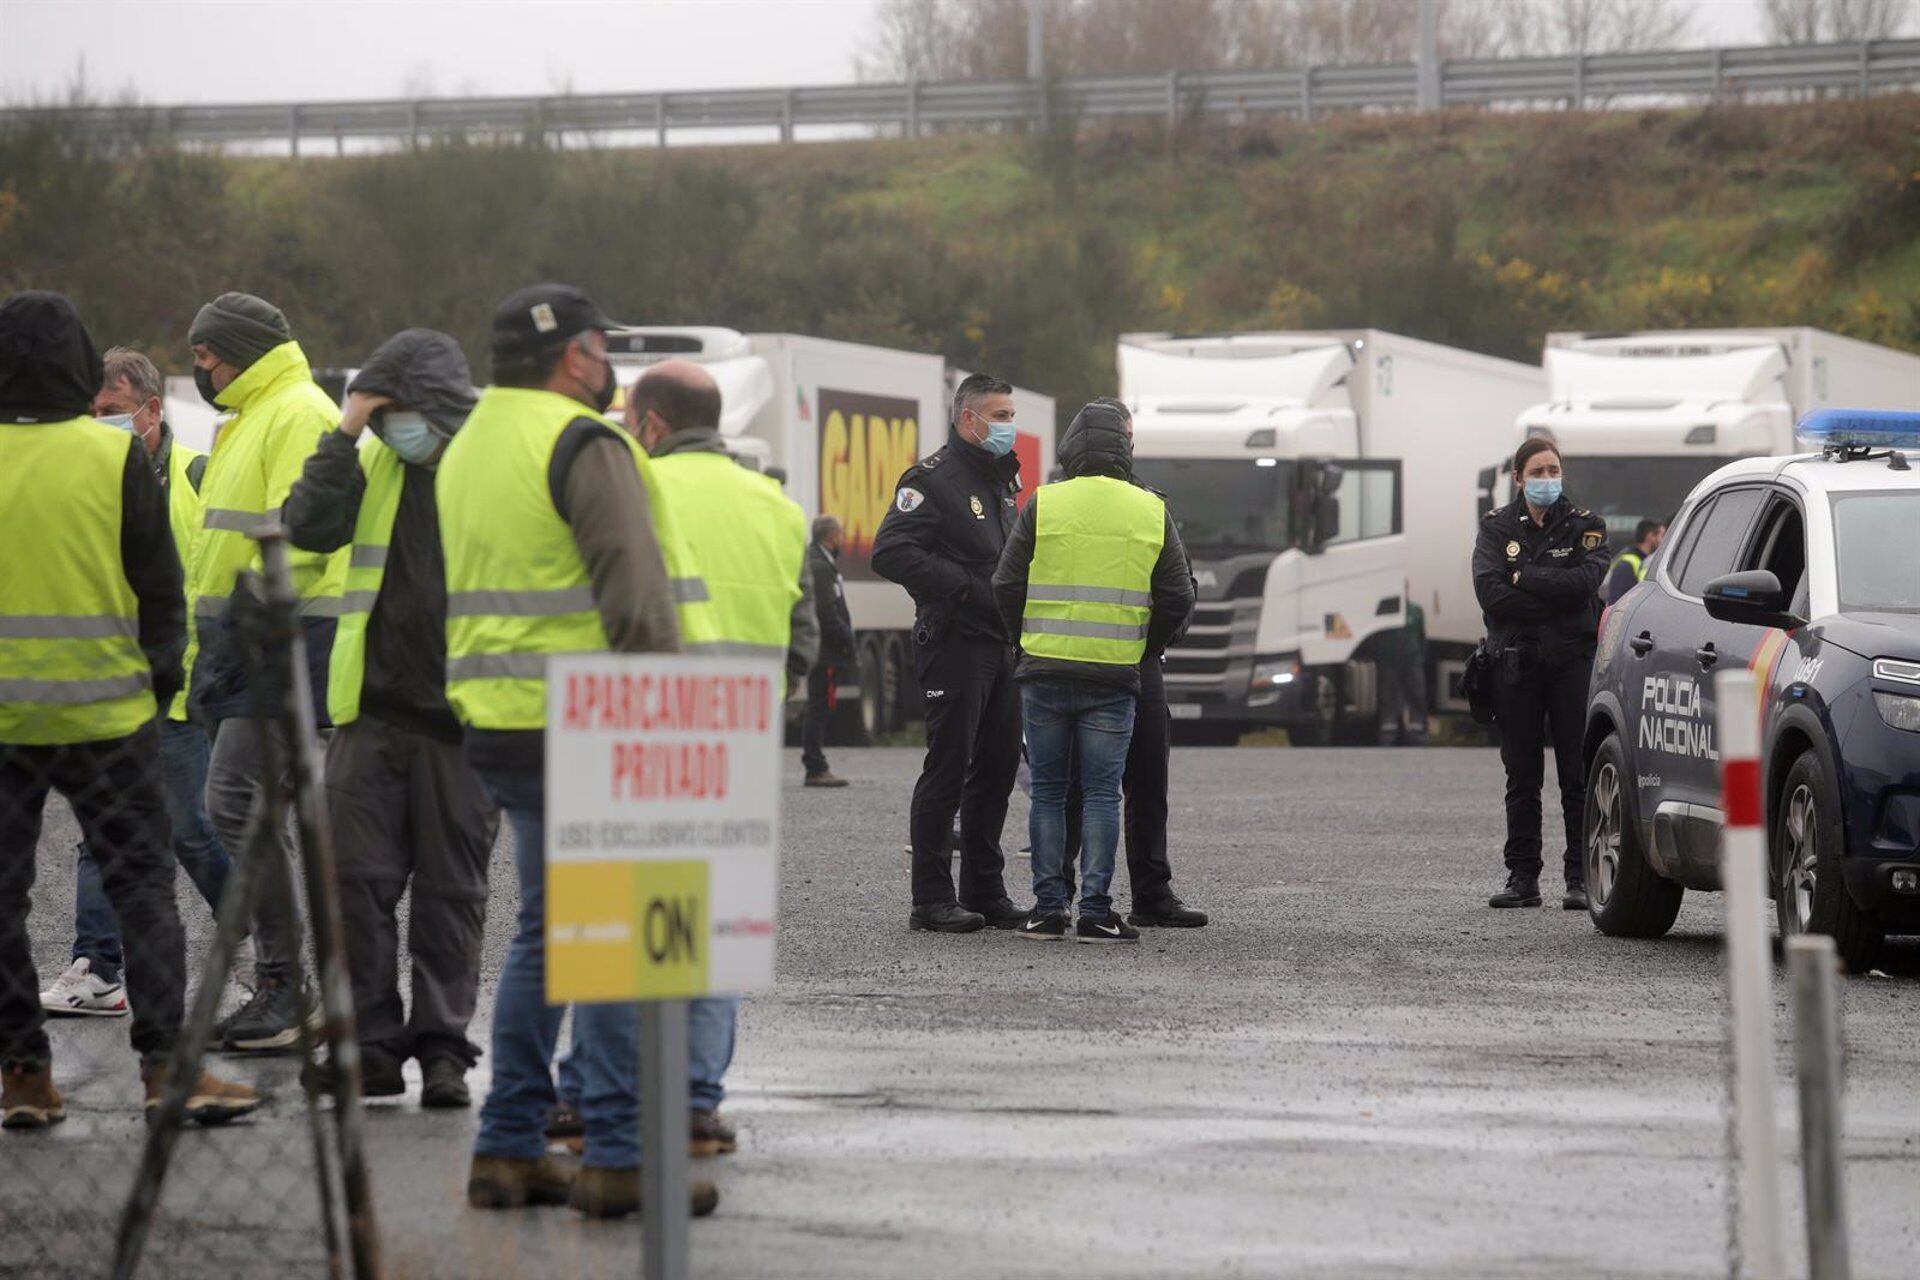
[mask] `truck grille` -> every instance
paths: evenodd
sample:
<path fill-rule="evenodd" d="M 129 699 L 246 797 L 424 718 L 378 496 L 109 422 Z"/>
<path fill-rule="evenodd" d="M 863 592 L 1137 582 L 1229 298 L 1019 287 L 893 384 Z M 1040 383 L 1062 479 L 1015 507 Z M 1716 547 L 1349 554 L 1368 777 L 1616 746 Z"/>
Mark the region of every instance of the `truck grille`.
<path fill-rule="evenodd" d="M 1164 671 L 1170 697 L 1183 702 L 1225 702 L 1228 688 L 1243 693 L 1249 681 L 1262 599 L 1251 597 L 1237 600 L 1200 602 L 1196 607 L 1193 621 L 1186 635 L 1167 650 Z"/>

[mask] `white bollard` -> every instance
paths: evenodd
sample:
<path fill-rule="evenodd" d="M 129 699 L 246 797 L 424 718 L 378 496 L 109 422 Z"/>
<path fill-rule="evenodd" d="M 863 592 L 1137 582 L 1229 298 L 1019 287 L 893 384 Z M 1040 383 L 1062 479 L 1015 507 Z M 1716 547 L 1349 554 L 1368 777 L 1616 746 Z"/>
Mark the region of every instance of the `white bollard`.
<path fill-rule="evenodd" d="M 1721 764 L 1723 827 L 1721 861 L 1732 1040 L 1734 1129 L 1739 1147 L 1736 1177 L 1739 1272 L 1753 1280 L 1777 1280 L 1785 1275 L 1779 1180 L 1780 1167 L 1774 1111 L 1771 956 L 1764 922 L 1769 882 L 1759 759 L 1759 712 L 1755 679 L 1747 670 L 1722 672 L 1716 679 L 1717 733 Z"/>

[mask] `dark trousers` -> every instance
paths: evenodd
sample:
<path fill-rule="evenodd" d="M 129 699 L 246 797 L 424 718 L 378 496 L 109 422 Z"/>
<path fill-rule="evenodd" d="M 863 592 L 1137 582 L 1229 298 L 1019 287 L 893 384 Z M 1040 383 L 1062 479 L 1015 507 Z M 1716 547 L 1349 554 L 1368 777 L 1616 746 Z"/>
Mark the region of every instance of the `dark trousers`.
<path fill-rule="evenodd" d="M 98 865 L 126 946 L 132 1046 L 147 1062 L 162 1060 L 171 1049 L 182 1021 L 185 984 L 184 941 L 174 899 L 175 862 L 169 842 L 169 821 L 160 774 L 158 733 L 151 724 L 122 739 L 63 746 L 0 746 L 0 1062 L 39 1065 L 51 1060 L 26 926 L 44 803 L 50 790 L 58 790 L 68 801 Z"/>
<path fill-rule="evenodd" d="M 811 669 L 807 677 L 807 701 L 802 720 L 802 764 L 807 777 L 829 772 L 829 765 L 824 752 L 826 729 L 831 712 L 832 692 L 838 675 L 835 666 L 823 663 Z M 878 690 L 862 691 L 868 696 L 878 696 Z"/>
<path fill-rule="evenodd" d="M 1564 871 L 1568 885 L 1584 883 L 1584 866 L 1581 847 L 1585 783 L 1581 750 L 1591 659 L 1582 659 L 1554 666 L 1537 666 L 1523 672 L 1515 682 L 1498 684 L 1498 718 L 1506 780 L 1505 800 L 1507 829 L 1504 859 L 1509 871 L 1537 878 L 1543 865 L 1541 789 L 1544 775 L 1543 747 L 1550 742 L 1553 747 L 1565 827 Z"/>
<path fill-rule="evenodd" d="M 1132 903 L 1136 909 L 1158 906 L 1173 896 L 1167 838 L 1169 806 L 1168 795 L 1171 750 L 1170 721 L 1161 662 L 1151 658 L 1141 664 L 1139 698 L 1122 783 L 1124 799 L 1123 832 Z M 1067 802 L 1067 856 L 1064 868 L 1070 893 L 1080 846 L 1081 791 L 1076 767 Z"/>
<path fill-rule="evenodd" d="M 265 800 L 266 734 L 271 731 L 280 749 L 279 789 L 290 810 L 293 805 L 290 738 L 281 722 L 247 718 L 231 718 L 221 722 L 214 737 L 207 778 L 206 807 L 227 852 L 235 860 L 257 856 L 247 837 L 254 812 Z M 298 976 L 299 958 L 296 952 L 295 897 L 291 873 L 295 842 L 291 821 L 285 821 L 275 831 L 276 848 L 257 871 L 260 881 L 254 916 L 250 924 L 256 948 L 256 970 L 262 981 L 292 981 Z"/>
<path fill-rule="evenodd" d="M 1013 651 L 1002 643 L 950 638 L 917 650 L 917 670 L 925 698 L 928 743 L 922 772 L 914 788 L 910 818 L 913 905 L 921 908 L 956 900 L 950 865 L 954 817 L 958 813 L 962 837 L 959 902 L 973 907 L 988 906 L 1006 896 L 1001 836 L 1021 750 L 1020 697 L 1015 683 Z"/>
<path fill-rule="evenodd" d="M 477 1003 L 490 854 L 498 829 L 498 812 L 466 760 L 461 745 L 407 730 L 377 718 L 365 716 L 336 730 L 325 760 L 328 806 L 337 851 L 343 923 L 359 1040 L 399 1058 L 449 1056 L 471 1066 L 480 1051 L 465 1036 Z M 411 885 L 411 901 L 407 945 L 412 964 L 410 1013 L 403 1003 L 399 983 L 398 903 Z"/>
<path fill-rule="evenodd" d="M 1418 655 L 1386 657 L 1377 663 L 1377 708 L 1380 745 L 1422 745 L 1427 740 L 1428 714 L 1424 662 Z"/>

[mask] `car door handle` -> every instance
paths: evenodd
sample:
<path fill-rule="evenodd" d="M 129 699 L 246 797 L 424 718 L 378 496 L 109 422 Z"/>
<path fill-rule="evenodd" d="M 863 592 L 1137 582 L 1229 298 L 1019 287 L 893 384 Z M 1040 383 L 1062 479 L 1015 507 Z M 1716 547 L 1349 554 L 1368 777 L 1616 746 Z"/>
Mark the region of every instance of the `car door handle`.
<path fill-rule="evenodd" d="M 1703 668 L 1709 668 L 1716 664 L 1719 659 L 1719 655 L 1714 645 L 1711 642 L 1695 650 L 1696 659 Z"/>
<path fill-rule="evenodd" d="M 1641 634 L 1632 638 L 1629 642 L 1629 646 L 1636 655 L 1643 656 L 1650 652 L 1655 646 L 1655 641 L 1648 631 Z"/>

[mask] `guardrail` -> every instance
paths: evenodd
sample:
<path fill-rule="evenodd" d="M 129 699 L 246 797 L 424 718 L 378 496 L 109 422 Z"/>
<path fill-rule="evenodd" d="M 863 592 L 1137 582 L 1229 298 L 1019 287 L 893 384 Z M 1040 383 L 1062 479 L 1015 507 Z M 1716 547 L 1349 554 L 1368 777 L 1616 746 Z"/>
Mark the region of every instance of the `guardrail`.
<path fill-rule="evenodd" d="M 444 137 L 513 137 L 593 144 L 604 134 L 651 134 L 664 147 L 675 130 L 773 128 L 784 143 L 805 127 L 894 127 L 910 138 L 940 125 L 1037 125 L 1085 119 L 1279 116 L 1304 119 L 1332 110 L 1413 110 L 1418 102 L 1417 67 L 1411 63 L 1280 70 L 1234 70 L 1034 81 L 919 82 L 714 91 L 447 99 L 401 99 L 316 103 L 0 109 L 0 129 L 56 117 L 111 135 L 145 135 L 203 144 L 285 142 L 296 156 L 304 142 L 375 140 L 409 145 Z M 1840 44 L 1726 48 L 1558 57 L 1443 61 L 1439 75 L 1441 105 L 1520 105 L 1582 107 L 1632 100 L 1716 102 L 1815 91 L 1865 94 L 1920 85 L 1920 38 Z"/>

